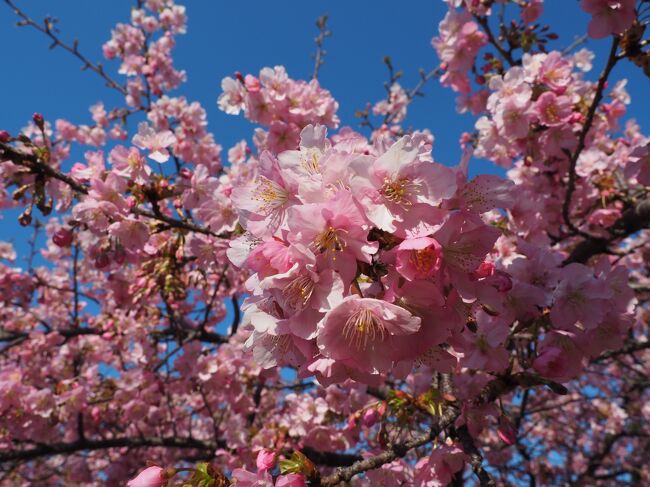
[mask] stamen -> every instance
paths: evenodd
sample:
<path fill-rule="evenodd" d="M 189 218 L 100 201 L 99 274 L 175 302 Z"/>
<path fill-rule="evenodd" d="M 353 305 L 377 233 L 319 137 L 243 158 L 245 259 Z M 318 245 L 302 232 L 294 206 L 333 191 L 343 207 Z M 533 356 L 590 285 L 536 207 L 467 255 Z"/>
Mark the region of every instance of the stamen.
<path fill-rule="evenodd" d="M 346 248 L 347 244 L 346 240 L 341 237 L 340 233 L 349 233 L 343 229 L 336 229 L 328 225 L 328 228 L 316 238 L 312 244 L 312 247 L 317 251 L 321 253 L 341 252 Z M 336 259 L 335 254 L 331 258 Z"/>
<path fill-rule="evenodd" d="M 379 318 L 370 310 L 365 308 L 358 310 L 351 315 L 346 322 L 343 329 L 343 335 L 347 342 L 358 350 L 362 351 L 366 350 L 369 341 L 373 341 L 378 338 L 382 342 L 386 335 L 386 329 L 383 321 Z"/>
<path fill-rule="evenodd" d="M 381 193 L 386 199 L 394 203 L 403 207 L 409 207 L 413 205 L 411 198 L 420 191 L 421 185 L 404 177 L 396 179 L 387 178 L 385 178 Z"/>
<path fill-rule="evenodd" d="M 308 149 L 301 153 L 301 161 L 303 166 L 308 174 L 312 175 L 316 174 L 320 174 L 320 162 L 321 154 L 319 150 L 313 149 Z"/>
<path fill-rule="evenodd" d="M 425 248 L 426 249 L 411 250 L 409 257 L 409 262 L 420 272 L 427 272 L 433 268 L 436 264 L 438 257 L 433 249 Z"/>
<path fill-rule="evenodd" d="M 258 179 L 258 184 L 253 193 L 253 199 L 260 202 L 260 205 L 258 211 L 262 214 L 267 215 L 285 204 L 289 198 L 289 193 L 278 184 L 261 175 Z"/>
<path fill-rule="evenodd" d="M 306 276 L 298 276 L 283 288 L 282 295 L 285 300 L 286 304 L 294 310 L 299 309 L 306 305 L 314 291 L 314 283 L 310 277 Z"/>

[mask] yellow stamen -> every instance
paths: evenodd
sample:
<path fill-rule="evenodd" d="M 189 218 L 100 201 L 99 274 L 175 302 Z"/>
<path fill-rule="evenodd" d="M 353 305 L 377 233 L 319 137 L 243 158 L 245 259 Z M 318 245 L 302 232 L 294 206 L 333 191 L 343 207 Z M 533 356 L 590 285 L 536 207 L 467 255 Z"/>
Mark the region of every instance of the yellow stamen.
<path fill-rule="evenodd" d="M 378 338 L 382 342 L 386 336 L 386 329 L 383 321 L 379 318 L 369 309 L 359 309 L 352 314 L 345 323 L 343 330 L 344 337 L 349 344 L 358 350 L 362 351 L 366 350 L 369 341 L 373 341 Z"/>
<path fill-rule="evenodd" d="M 310 299 L 314 289 L 314 282 L 307 276 L 298 276 L 283 288 L 282 295 L 288 306 L 294 309 L 301 308 L 306 305 L 309 300 Z"/>
<path fill-rule="evenodd" d="M 258 184 L 253 193 L 253 199 L 260 202 L 259 212 L 267 215 L 284 205 L 289 200 L 289 193 L 278 184 L 261 175 L 258 179 Z"/>

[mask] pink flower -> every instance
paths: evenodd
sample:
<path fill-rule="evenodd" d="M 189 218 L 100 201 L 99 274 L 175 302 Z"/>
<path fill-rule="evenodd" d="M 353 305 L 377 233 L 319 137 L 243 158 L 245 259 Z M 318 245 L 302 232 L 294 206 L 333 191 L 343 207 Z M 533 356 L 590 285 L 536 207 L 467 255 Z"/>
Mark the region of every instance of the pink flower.
<path fill-rule="evenodd" d="M 440 268 L 442 260 L 441 256 L 442 252 L 442 247 L 436 240 L 430 237 L 421 237 L 404 240 L 397 248 L 396 255 L 396 268 L 407 280 L 422 279 L 426 279 L 435 275 Z"/>
<path fill-rule="evenodd" d="M 625 175 L 629 178 L 635 177 L 638 183 L 646 186 L 650 186 L 650 143 L 644 146 L 638 147 L 632 151 L 628 162 L 625 168 Z"/>
<path fill-rule="evenodd" d="M 459 212 L 451 214 L 442 227 L 433 236 L 441 245 L 443 249 L 443 256 L 445 263 L 461 271 L 470 272 L 474 270 L 484 261 L 487 254 L 492 250 L 493 246 L 499 235 L 499 231 L 493 227 L 486 225 L 479 217 L 472 214 L 464 214 Z"/>
<path fill-rule="evenodd" d="M 137 477 L 131 480 L 127 483 L 127 487 L 162 487 L 166 480 L 163 476 L 164 470 L 158 466 L 152 466 L 147 468 L 138 474 Z"/>
<path fill-rule="evenodd" d="M 571 328 L 578 320 L 586 328 L 595 328 L 600 322 L 611 303 L 612 291 L 604 280 L 596 279 L 592 269 L 581 264 L 573 263 L 563 268 L 561 272 L 562 278 L 554 293 L 554 305 L 550 313 L 551 321 L 556 327 L 567 330 Z"/>
<path fill-rule="evenodd" d="M 243 185 L 234 187 L 231 198 L 233 203 L 239 211 L 241 223 L 250 232 L 259 237 L 272 234 L 285 223 L 286 211 L 296 200 L 295 191 L 285 179 L 277 160 L 269 151 L 265 151 L 260 155 L 259 166 L 259 173 L 254 180 Z"/>
<path fill-rule="evenodd" d="M 323 355 L 343 362 L 350 367 L 371 373 L 387 372 L 391 367 L 394 358 L 399 351 L 398 337 L 415 333 L 420 327 L 421 320 L 402 308 L 378 299 L 363 298 L 353 295 L 346 298 L 325 316 L 317 341 L 320 350 Z"/>
<path fill-rule="evenodd" d="M 275 487 L 305 487 L 307 486 L 304 475 L 300 474 L 292 473 L 293 474 L 281 475 L 276 479 Z"/>
<path fill-rule="evenodd" d="M 272 469 L 276 462 L 276 454 L 273 452 L 262 448 L 258 454 L 256 461 L 257 468 L 260 472 Z"/>
<path fill-rule="evenodd" d="M 148 227 L 143 223 L 132 216 L 129 217 L 119 222 L 115 222 L 108 227 L 109 234 L 118 239 L 121 245 L 130 250 L 138 250 L 142 249 L 149 239 L 149 234 Z"/>
<path fill-rule="evenodd" d="M 469 338 L 461 348 L 464 352 L 462 365 L 466 367 L 479 370 L 500 371 L 505 369 L 508 365 L 508 351 L 502 346 L 508 336 L 510 329 L 503 321 L 498 318 L 492 317 L 480 310 L 477 314 L 477 333 Z"/>
<path fill-rule="evenodd" d="M 530 24 L 536 21 L 541 15 L 543 11 L 543 0 L 529 0 L 521 12 L 521 16 L 523 21 Z"/>
<path fill-rule="evenodd" d="M 429 457 L 420 459 L 415 466 L 416 473 L 414 481 L 412 485 L 418 487 L 439 486 L 448 485 L 452 480 L 455 474 L 463 468 L 466 455 L 458 445 L 443 445 L 433 449 Z"/>
<path fill-rule="evenodd" d="M 166 148 L 176 143 L 176 136 L 169 130 L 158 132 L 145 122 L 141 122 L 138 127 L 138 133 L 133 137 L 132 141 L 135 146 L 141 149 L 145 149 L 149 150 L 149 157 L 157 162 L 161 163 L 166 162 L 169 158 L 169 153 Z"/>
<path fill-rule="evenodd" d="M 361 207 L 350 191 L 342 190 L 336 194 L 334 198 L 324 203 L 314 203 L 291 207 L 288 212 L 289 241 L 294 244 L 301 244 L 309 248 L 317 258 L 319 265 L 339 271 L 342 275 L 344 282 L 349 283 L 356 272 L 356 260 L 370 263 L 372 255 L 375 254 L 378 246 L 376 242 L 368 242 L 367 237 L 368 224 Z"/>
<path fill-rule="evenodd" d="M 355 160 L 352 166 L 357 175 L 352 179 L 352 188 L 355 194 L 363 203 L 370 221 L 384 231 L 395 232 L 396 228 L 395 224 L 403 221 L 407 213 L 413 213 L 414 205 L 423 204 L 435 206 L 455 193 L 456 187 L 455 173 L 450 168 L 425 160 L 425 149 L 415 137 L 405 136 L 396 142 L 383 154 L 372 163 L 362 158 Z"/>
<path fill-rule="evenodd" d="M 546 335 L 538 351 L 538 355 L 533 364 L 533 369 L 543 377 L 563 382 L 567 382 L 577 376 L 582 371 L 582 355 L 572 339 L 569 333 L 557 331 L 553 331 Z"/>
<path fill-rule="evenodd" d="M 52 240 L 57 246 L 62 247 L 69 247 L 72 243 L 73 239 L 73 235 L 72 231 L 66 228 L 60 228 L 53 234 Z"/>
<path fill-rule="evenodd" d="M 581 8 L 588 13 L 593 15 L 588 27 L 588 35 L 594 38 L 602 38 L 612 34 L 620 34 L 630 27 L 636 18 L 635 5 L 635 0 L 581 0 Z"/>
<path fill-rule="evenodd" d="M 572 66 L 570 61 L 560 51 L 553 51 L 545 56 L 539 68 L 538 78 L 540 82 L 544 83 L 555 93 L 559 95 L 563 94 L 566 90 L 569 84 L 573 81 L 572 74 Z"/>
<path fill-rule="evenodd" d="M 621 216 L 621 210 L 614 208 L 602 208 L 595 211 L 589 215 L 588 220 L 589 225 L 595 225 L 603 227 L 609 227 L 615 223 Z"/>
<path fill-rule="evenodd" d="M 266 470 L 258 473 L 251 473 L 244 469 L 239 468 L 232 471 L 232 478 L 237 487 L 273 487 L 273 481 L 271 476 Z"/>
<path fill-rule="evenodd" d="M 570 99 L 566 96 L 558 96 L 551 92 L 545 92 L 539 97 L 534 106 L 535 113 L 540 122 L 549 127 L 559 126 L 565 124 L 568 120 L 572 113 L 572 104 Z"/>
<path fill-rule="evenodd" d="M 132 148 L 128 149 L 123 146 L 117 146 L 109 153 L 109 160 L 114 168 L 113 172 L 120 176 L 134 180 L 137 184 L 146 184 L 152 171 L 146 163 L 144 158 L 136 148 Z"/>

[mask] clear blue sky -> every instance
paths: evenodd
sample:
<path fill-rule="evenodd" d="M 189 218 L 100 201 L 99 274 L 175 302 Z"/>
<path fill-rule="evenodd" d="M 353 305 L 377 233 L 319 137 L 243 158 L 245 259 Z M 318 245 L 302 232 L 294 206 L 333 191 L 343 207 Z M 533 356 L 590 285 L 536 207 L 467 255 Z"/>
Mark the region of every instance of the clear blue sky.
<path fill-rule="evenodd" d="M 329 0 L 250 0 L 244 1 L 186 0 L 189 23 L 188 34 L 179 37 L 175 57 L 177 67 L 187 70 L 189 80 L 179 91 L 190 100 L 199 100 L 207 110 L 211 129 L 225 150 L 241 138 L 250 138 L 252 125 L 241 117 L 228 116 L 217 109 L 216 99 L 220 91 L 220 80 L 236 71 L 257 73 L 261 67 L 283 64 L 293 78 L 309 78 L 313 68 L 315 18 L 327 12 L 333 36 L 326 40 L 327 57 L 320 76 L 321 84 L 331 91 L 340 104 L 339 114 L 343 123 L 358 128 L 353 112 L 383 97 L 386 69 L 382 61 L 383 55 L 390 55 L 396 68 L 404 70 L 403 86 L 413 86 L 418 80 L 418 68 L 431 69 L 438 61 L 430 43 L 446 10 L 443 0 Z M 80 124 L 90 122 L 88 107 L 103 99 L 108 107 L 119 106 L 118 94 L 104 87 L 102 80 L 92 72 L 80 72 L 78 60 L 60 49 L 49 50 L 47 38 L 32 29 L 15 27 L 15 18 L 7 6 L 0 2 L 0 45 L 2 49 L 0 128 L 15 133 L 26 124 L 34 111 L 41 111 L 49 121 L 61 117 Z M 101 60 L 101 45 L 110 37 L 110 30 L 118 21 L 128 21 L 133 0 L 14 0 L 37 20 L 48 14 L 58 18 L 62 37 L 68 41 L 78 37 L 81 49 L 90 59 Z M 475 117 L 455 114 L 455 94 L 433 81 L 425 89 L 427 96 L 417 100 L 410 108 L 406 124 L 418 128 L 428 128 L 435 134 L 434 158 L 444 164 L 455 165 L 459 159 L 458 139 L 461 133 L 472 128 Z M 546 10 L 542 20 L 553 25 L 560 38 L 553 47 L 562 48 L 586 30 L 588 16 L 580 11 L 577 0 L 546 0 Z M 650 81 L 627 61 L 616 67 L 614 78 L 628 77 L 633 102 L 627 113 L 638 120 L 646 131 L 650 126 L 649 93 Z M 587 46 L 601 56 L 590 76 L 597 77 L 610 41 L 589 41 Z M 472 173 L 495 171 L 487 161 L 473 161 Z M 16 229 L 6 219 L 0 222 L 1 239 Z M 104 62 L 106 69 L 118 79 L 115 62 Z"/>

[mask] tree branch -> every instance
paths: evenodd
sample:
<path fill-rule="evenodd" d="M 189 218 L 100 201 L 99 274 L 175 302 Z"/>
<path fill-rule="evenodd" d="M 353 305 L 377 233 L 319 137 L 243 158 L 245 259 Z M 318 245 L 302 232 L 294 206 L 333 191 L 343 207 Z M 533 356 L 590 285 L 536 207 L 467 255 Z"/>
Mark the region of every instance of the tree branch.
<path fill-rule="evenodd" d="M 315 61 L 312 79 L 317 79 L 320 68 L 324 63 L 324 59 L 326 52 L 323 47 L 324 41 L 327 37 L 330 37 L 332 33 L 327 28 L 328 15 L 321 15 L 316 21 L 316 25 L 319 30 L 319 34 L 314 39 L 317 49 L 313 57 Z"/>
<path fill-rule="evenodd" d="M 571 221 L 570 212 L 572 197 L 575 190 L 576 176 L 576 167 L 578 159 L 586 144 L 586 137 L 593 124 L 596 111 L 603 97 L 605 87 L 609 76 L 617 61 L 616 53 L 618 48 L 619 42 L 618 37 L 614 37 L 612 43 L 608 59 L 606 65 L 599 78 L 593 100 L 588 110 L 584 124 L 579 136 L 578 144 L 569 161 L 568 180 L 567 188 L 565 198 L 562 209 L 562 213 L 565 224 L 576 234 L 582 234 Z"/>

